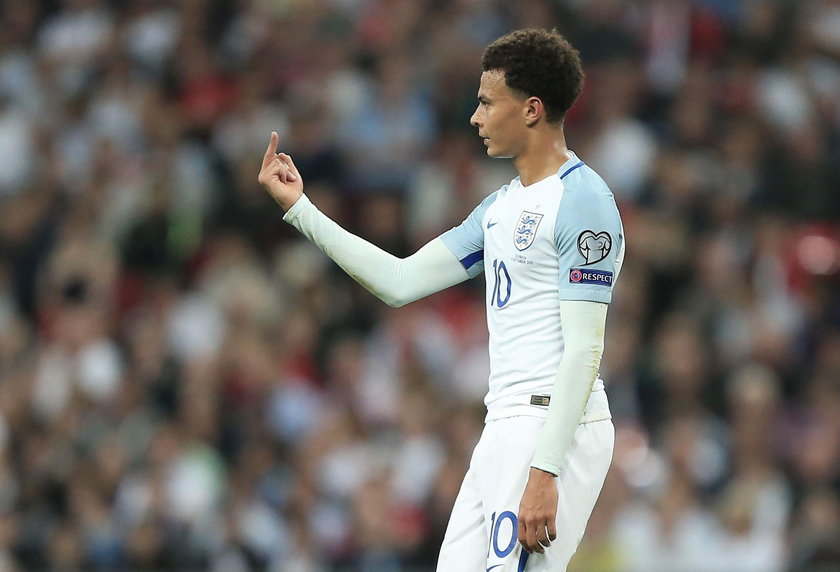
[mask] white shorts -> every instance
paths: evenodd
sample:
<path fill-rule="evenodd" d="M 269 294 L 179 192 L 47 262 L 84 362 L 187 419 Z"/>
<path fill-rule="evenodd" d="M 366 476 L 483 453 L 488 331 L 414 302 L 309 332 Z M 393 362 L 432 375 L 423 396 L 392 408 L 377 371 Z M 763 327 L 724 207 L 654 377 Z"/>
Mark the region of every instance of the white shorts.
<path fill-rule="evenodd" d="M 610 419 L 578 425 L 567 458 L 564 471 L 556 480 L 559 496 L 557 516 L 557 539 L 541 554 L 529 554 L 521 548 L 517 535 L 517 517 L 519 505 L 544 419 L 531 416 L 517 416 L 487 422 L 476 447 L 453 509 L 441 549 L 437 567 L 437 572 L 519 572 L 564 571 L 582 538 L 587 522 L 599 495 L 611 461 L 614 442 L 614 429 Z"/>

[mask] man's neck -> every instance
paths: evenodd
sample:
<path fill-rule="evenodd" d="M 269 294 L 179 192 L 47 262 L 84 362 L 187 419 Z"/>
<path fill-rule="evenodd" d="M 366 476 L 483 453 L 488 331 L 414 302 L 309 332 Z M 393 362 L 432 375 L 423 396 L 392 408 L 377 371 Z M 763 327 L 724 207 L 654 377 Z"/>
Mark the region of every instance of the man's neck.
<path fill-rule="evenodd" d="M 529 186 L 556 173 L 564 163 L 571 159 L 572 155 L 567 149 L 565 139 L 561 131 L 558 137 L 556 133 L 551 137 L 535 137 L 523 153 L 512 160 L 520 176 L 520 181 L 523 186 Z"/>

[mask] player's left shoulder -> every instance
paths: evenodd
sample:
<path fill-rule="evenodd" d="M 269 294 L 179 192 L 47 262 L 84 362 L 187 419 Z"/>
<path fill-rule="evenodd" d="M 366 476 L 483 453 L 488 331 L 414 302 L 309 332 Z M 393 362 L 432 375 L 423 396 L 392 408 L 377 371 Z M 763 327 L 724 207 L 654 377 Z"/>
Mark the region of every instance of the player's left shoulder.
<path fill-rule="evenodd" d="M 586 264 L 593 264 L 605 258 L 623 244 L 623 226 L 614 196 L 608 185 L 592 168 L 583 163 L 562 179 L 564 187 L 555 221 L 554 238 L 558 249 L 564 244 L 575 244 L 585 260 Z"/>
<path fill-rule="evenodd" d="M 595 170 L 582 162 L 581 167 L 562 179 L 563 187 L 562 197 L 559 204 L 559 219 L 584 217 L 588 219 L 595 218 L 601 220 L 615 219 L 620 222 L 620 217 L 614 195 L 608 185 Z"/>
<path fill-rule="evenodd" d="M 589 165 L 581 161 L 580 167 L 569 173 L 564 177 L 560 177 L 564 188 L 564 198 L 568 200 L 585 201 L 595 201 L 599 203 L 615 203 L 615 198 L 609 186 L 599 174 Z"/>

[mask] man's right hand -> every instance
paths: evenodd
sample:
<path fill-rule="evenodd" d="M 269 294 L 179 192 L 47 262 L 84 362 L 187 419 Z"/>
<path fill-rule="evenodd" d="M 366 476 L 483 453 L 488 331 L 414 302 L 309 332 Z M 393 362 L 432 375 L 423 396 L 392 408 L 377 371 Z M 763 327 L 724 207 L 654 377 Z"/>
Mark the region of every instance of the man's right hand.
<path fill-rule="evenodd" d="M 268 192 L 271 197 L 287 212 L 303 194 L 303 182 L 301 177 L 290 157 L 284 153 L 277 153 L 277 147 L 279 139 L 277 132 L 272 132 L 266 152 L 263 158 L 261 170 L 258 176 L 258 181 Z"/>

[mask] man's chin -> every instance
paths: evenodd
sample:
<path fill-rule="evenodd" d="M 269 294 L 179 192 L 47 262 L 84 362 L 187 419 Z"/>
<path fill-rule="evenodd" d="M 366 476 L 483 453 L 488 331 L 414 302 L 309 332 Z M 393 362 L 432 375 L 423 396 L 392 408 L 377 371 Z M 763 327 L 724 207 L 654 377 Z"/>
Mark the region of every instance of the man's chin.
<path fill-rule="evenodd" d="M 505 159 L 510 158 L 513 156 L 502 152 L 501 152 L 490 147 L 488 147 L 486 152 L 489 157 L 494 158 Z"/>

